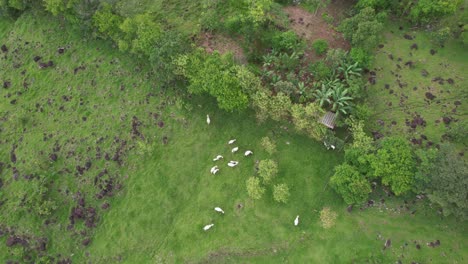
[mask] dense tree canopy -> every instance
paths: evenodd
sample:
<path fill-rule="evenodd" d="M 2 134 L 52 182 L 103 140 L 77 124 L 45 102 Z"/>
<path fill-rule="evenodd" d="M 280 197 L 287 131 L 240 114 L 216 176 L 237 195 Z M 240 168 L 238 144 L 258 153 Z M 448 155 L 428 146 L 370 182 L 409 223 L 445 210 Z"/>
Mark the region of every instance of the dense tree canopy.
<path fill-rule="evenodd" d="M 374 157 L 371 160 L 371 164 L 373 171 L 373 176 L 380 178 L 383 184 L 389 186 L 396 195 L 401 195 L 411 190 L 414 182 L 414 175 L 416 171 L 416 161 L 411 148 L 407 140 L 399 137 L 388 137 L 381 142 L 381 146 Z"/>
<path fill-rule="evenodd" d="M 360 204 L 366 201 L 369 193 L 371 192 L 371 188 L 369 183 L 367 179 L 358 172 L 356 168 L 346 163 L 335 167 L 335 174 L 331 177 L 330 181 L 330 185 L 339 193 L 347 204 Z"/>

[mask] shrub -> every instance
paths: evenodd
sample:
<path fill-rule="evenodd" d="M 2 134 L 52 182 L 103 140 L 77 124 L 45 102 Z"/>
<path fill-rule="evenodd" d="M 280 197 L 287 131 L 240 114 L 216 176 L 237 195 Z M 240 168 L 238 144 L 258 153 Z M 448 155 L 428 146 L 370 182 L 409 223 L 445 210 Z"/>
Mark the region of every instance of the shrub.
<path fill-rule="evenodd" d="M 330 67 L 333 68 L 337 68 L 342 65 L 347 61 L 348 57 L 348 52 L 343 50 L 344 49 L 337 48 L 339 49 L 328 49 L 325 60 Z"/>
<path fill-rule="evenodd" d="M 443 47 L 446 42 L 452 37 L 452 33 L 450 28 L 448 27 L 444 27 L 432 33 L 431 35 L 433 43 L 442 47 Z"/>
<path fill-rule="evenodd" d="M 370 67 L 371 64 L 373 60 L 373 56 L 363 48 L 352 48 L 350 52 L 350 56 L 353 61 L 358 63 L 360 67 L 366 68 Z"/>
<path fill-rule="evenodd" d="M 437 18 L 447 15 L 455 13 L 457 9 L 463 2 L 463 0 L 418 0 L 412 8 L 410 12 L 410 16 L 413 21 L 425 23 Z"/>
<path fill-rule="evenodd" d="M 272 160 L 268 159 L 267 160 L 263 160 L 259 162 L 258 168 L 258 172 L 259 176 L 263 178 L 263 182 L 266 184 L 270 183 L 273 178 L 277 175 L 278 171 L 278 167 L 276 162 Z"/>
<path fill-rule="evenodd" d="M 278 93 L 282 93 L 289 96 L 293 93 L 295 92 L 296 88 L 294 84 L 288 81 L 277 81 L 273 86 L 276 92 Z"/>
<path fill-rule="evenodd" d="M 314 63 L 309 66 L 309 71 L 313 74 L 316 81 L 319 81 L 324 80 L 329 77 L 330 77 L 332 73 L 332 69 L 325 64 L 322 60 L 319 61 Z"/>
<path fill-rule="evenodd" d="M 285 31 L 287 32 L 282 32 L 278 33 L 274 36 L 273 37 L 271 41 L 272 48 L 277 51 L 287 52 L 291 52 L 295 51 L 301 46 L 301 42 L 299 37 L 292 31 Z"/>
<path fill-rule="evenodd" d="M 278 184 L 274 186 L 273 192 L 274 200 L 278 202 L 285 203 L 287 202 L 290 196 L 289 188 L 288 188 L 287 184 L 283 184 L 285 183 L 281 184 Z"/>
<path fill-rule="evenodd" d="M 246 182 L 248 195 L 253 199 L 258 200 L 259 198 L 260 200 L 263 195 L 265 191 L 265 187 L 264 189 L 260 184 L 260 179 L 256 177 L 250 177 Z"/>
<path fill-rule="evenodd" d="M 320 55 L 325 54 L 325 53 L 328 49 L 328 45 L 327 41 L 322 39 L 317 39 L 312 45 L 317 55 Z"/>
<path fill-rule="evenodd" d="M 261 140 L 261 144 L 262 146 L 268 154 L 272 155 L 273 154 L 276 152 L 276 146 L 275 142 L 268 137 L 263 137 Z"/>
<path fill-rule="evenodd" d="M 320 218 L 321 224 L 323 228 L 328 229 L 334 226 L 336 221 L 337 215 L 337 213 L 333 211 L 328 207 L 324 207 L 320 212 Z"/>
<path fill-rule="evenodd" d="M 371 191 L 371 187 L 367 179 L 358 172 L 356 168 L 345 163 L 335 167 L 335 173 L 330 180 L 330 184 L 335 191 L 341 195 L 341 196 L 347 204 L 360 204 L 364 203 L 368 199 L 368 195 Z"/>

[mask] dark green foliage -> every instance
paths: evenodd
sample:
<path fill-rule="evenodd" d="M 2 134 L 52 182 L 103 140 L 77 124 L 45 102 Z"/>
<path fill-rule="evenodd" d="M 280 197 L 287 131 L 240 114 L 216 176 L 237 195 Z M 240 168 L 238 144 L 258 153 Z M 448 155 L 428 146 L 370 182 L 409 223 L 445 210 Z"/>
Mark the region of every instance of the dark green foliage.
<path fill-rule="evenodd" d="M 433 166 L 427 168 L 427 173 L 430 173 L 431 183 L 428 188 L 429 199 L 434 203 L 438 204 L 443 210 L 444 215 L 454 215 L 462 219 L 467 219 L 468 215 L 468 167 L 466 162 L 458 156 L 456 149 L 451 145 L 446 144 L 441 146 L 440 150 Z"/>
<path fill-rule="evenodd" d="M 347 204 L 361 204 L 366 201 L 371 190 L 370 184 L 365 177 L 361 176 L 359 172 L 352 166 L 345 163 L 336 167 L 335 168 L 335 173 L 330 180 L 330 184 L 335 191 L 341 195 L 344 200 Z"/>
<path fill-rule="evenodd" d="M 284 32 L 280 32 L 273 36 L 272 40 L 271 41 L 271 45 L 274 50 L 284 52 L 288 52 L 299 51 L 302 45 L 302 43 L 299 37 L 292 31 L 288 31 Z"/>
<path fill-rule="evenodd" d="M 350 56 L 353 61 L 358 63 L 361 67 L 366 68 L 367 68 L 371 65 L 373 58 L 373 56 L 366 50 L 362 48 L 355 48 L 353 47 L 350 52 Z"/>
<path fill-rule="evenodd" d="M 444 27 L 440 29 L 439 29 L 431 34 L 432 39 L 433 43 L 441 47 L 443 47 L 446 42 L 452 37 L 453 37 L 451 29 L 448 27 Z"/>
<path fill-rule="evenodd" d="M 437 166 L 436 161 L 438 154 L 438 150 L 434 148 L 429 149 L 420 149 L 416 151 L 416 155 L 418 160 L 418 168 L 415 174 L 415 178 L 413 186 L 413 191 L 416 193 L 422 193 L 426 191 L 428 186 L 430 186 L 431 180 L 431 175 Z"/>
<path fill-rule="evenodd" d="M 410 191 L 414 183 L 414 175 L 416 171 L 416 161 L 410 145 L 407 140 L 399 137 L 386 137 L 381 143 L 381 147 L 371 161 L 371 166 L 373 170 L 373 177 L 381 178 L 382 184 L 389 186 L 394 193 L 398 196 Z"/>
<path fill-rule="evenodd" d="M 411 9 L 410 16 L 413 21 L 425 23 L 440 17 L 455 13 L 457 9 L 463 2 L 463 0 L 419 0 Z"/>
<path fill-rule="evenodd" d="M 309 67 L 309 71 L 313 74 L 315 79 L 318 81 L 324 80 L 329 77 L 330 77 L 332 73 L 332 69 L 329 67 L 321 60 L 310 65 Z"/>
<path fill-rule="evenodd" d="M 192 93 L 197 94 L 208 93 L 216 98 L 220 108 L 229 111 L 245 109 L 248 103 L 248 97 L 237 75 L 239 68 L 235 66 L 232 57 L 222 56 L 218 53 L 208 54 L 201 49 L 197 49 L 193 53 L 178 56 L 174 61 L 176 69 L 175 70 L 176 74 L 184 76 L 189 82 L 188 90 Z"/>
<path fill-rule="evenodd" d="M 327 41 L 322 39 L 317 39 L 319 40 L 314 41 L 312 45 L 317 55 L 321 55 L 325 54 L 325 53 L 328 49 L 328 43 Z"/>
<path fill-rule="evenodd" d="M 352 17 L 346 19 L 340 24 L 339 29 L 342 32 L 346 39 L 348 39 L 354 47 L 358 47 L 367 50 L 372 50 L 376 47 L 379 42 L 381 38 L 380 34 L 383 29 L 383 21 L 385 17 L 380 14 L 379 15 L 375 13 L 374 9 L 368 7 L 359 11 L 359 13 Z"/>

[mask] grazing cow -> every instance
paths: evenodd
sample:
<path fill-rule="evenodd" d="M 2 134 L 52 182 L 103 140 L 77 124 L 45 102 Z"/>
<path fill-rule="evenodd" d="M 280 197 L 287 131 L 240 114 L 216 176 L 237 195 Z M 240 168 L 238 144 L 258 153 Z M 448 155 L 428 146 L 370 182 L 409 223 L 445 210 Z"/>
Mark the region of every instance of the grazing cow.
<path fill-rule="evenodd" d="M 224 158 L 222 157 L 224 156 L 218 155 L 217 155 L 213 160 L 213 161 L 217 161 Z"/>
<path fill-rule="evenodd" d="M 219 207 L 215 207 L 214 210 L 223 214 L 224 214 L 224 211 Z"/>
<path fill-rule="evenodd" d="M 229 167 L 234 167 L 238 165 L 240 163 L 236 161 L 230 161 L 228 164 Z"/>
<path fill-rule="evenodd" d="M 208 125 L 209 125 L 211 121 L 209 115 L 207 115 L 207 117 L 206 121 Z"/>
<path fill-rule="evenodd" d="M 228 144 L 233 144 L 236 140 L 237 139 L 232 139 L 228 141 Z"/>
<path fill-rule="evenodd" d="M 203 227 L 204 232 L 205 231 L 206 231 L 213 227 L 214 225 L 215 224 L 210 224 Z"/>
<path fill-rule="evenodd" d="M 233 148 L 231 152 L 234 153 L 238 151 L 239 147 L 234 147 L 236 148 Z"/>
<path fill-rule="evenodd" d="M 253 152 L 249 150 L 248 150 L 244 152 L 246 153 L 243 155 L 248 156 L 253 154 Z"/>
<path fill-rule="evenodd" d="M 297 215 L 294 221 L 294 225 L 297 226 L 298 226 L 299 222 L 299 215 Z"/>
<path fill-rule="evenodd" d="M 214 171 L 218 169 L 218 166 L 215 166 L 211 168 L 210 171 L 213 175 L 213 173 Z"/>

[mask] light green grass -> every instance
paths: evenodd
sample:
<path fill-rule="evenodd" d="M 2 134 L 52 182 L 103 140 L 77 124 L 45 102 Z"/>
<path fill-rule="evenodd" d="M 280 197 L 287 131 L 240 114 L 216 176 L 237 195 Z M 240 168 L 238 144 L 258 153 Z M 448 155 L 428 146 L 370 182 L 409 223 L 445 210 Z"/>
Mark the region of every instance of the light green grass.
<path fill-rule="evenodd" d="M 377 85 L 369 85 L 369 102 L 375 114 L 369 123 L 371 129 L 381 131 L 385 134 L 400 134 L 410 137 L 418 138 L 422 134 L 426 135 L 430 141 L 437 143 L 441 141 L 441 136 L 446 132 L 447 127 L 442 120 L 443 116 L 462 121 L 468 113 L 468 107 L 466 103 L 468 81 L 466 70 L 468 55 L 468 50 L 461 45 L 458 40 L 448 43 L 444 48 L 436 47 L 432 44 L 428 34 L 420 31 L 412 31 L 406 28 L 400 31 L 396 25 L 390 24 L 385 35 L 384 47 L 377 52 L 374 65 L 377 75 Z M 417 112 L 427 123 L 426 127 L 418 126 L 414 133 L 409 131 L 409 127 L 405 125 L 405 119 L 411 121 Z M 397 79 L 391 72 L 401 75 L 400 81 L 408 85 L 402 88 L 398 86 Z M 431 93 L 437 97 L 427 104 L 426 92 Z M 446 83 L 442 85 L 431 80 L 436 77 L 442 77 Z M 415 63 L 415 67 L 411 69 L 403 64 L 410 60 Z M 406 33 L 415 36 L 415 40 L 408 40 L 402 37 Z M 379 119 L 385 121 L 385 127 L 381 127 L 375 122 Z M 451 78 L 456 82 L 452 86 L 446 82 L 447 78 Z M 426 78 L 421 75 L 421 70 L 426 70 L 429 74 Z M 414 43 L 418 45 L 417 51 L 409 49 Z M 438 51 L 434 56 L 429 53 L 431 49 Z M 394 60 L 389 59 L 388 54 L 393 54 Z M 455 101 L 460 101 L 461 105 L 456 107 Z M 402 102 L 399 101 L 403 96 L 407 96 Z M 389 89 L 385 89 L 385 84 L 390 85 Z M 392 125 L 391 121 L 396 121 L 396 125 Z M 397 68 L 398 63 L 402 69 Z M 456 108 L 456 112 L 451 111 Z"/>
<path fill-rule="evenodd" d="M 440 218 L 422 206 L 411 204 L 411 210 L 419 210 L 413 217 L 409 211 L 393 212 L 403 201 L 395 200 L 386 206 L 347 213 L 343 201 L 326 185 L 334 166 L 342 161 L 341 154 L 326 150 L 321 143 L 279 128 L 271 123 L 257 125 L 252 112 L 228 114 L 217 109 L 214 101 L 196 97 L 190 100 L 176 86 L 162 91 L 155 76 L 150 75 L 145 63 L 112 50 L 109 43 L 82 39 L 78 32 L 63 30 L 56 19 L 28 13 L 19 19 L 8 36 L 0 40 L 12 50 L 19 49 L 17 57 L 0 58 L 0 80 L 11 80 L 12 87 L 0 90 L 0 133 L 1 141 L 0 160 L 10 165 L 11 144 L 17 143 L 18 169 L 22 174 L 36 172 L 45 173 L 54 179 L 52 196 L 61 202 L 53 218 L 56 222 L 46 226 L 43 221 L 27 213 L 5 214 L 1 207 L 0 226 L 16 227 L 18 234 L 49 238 L 48 252 L 54 256 L 70 257 L 74 263 L 117 263 L 199 263 L 285 263 L 391 263 L 401 258 L 405 262 L 462 263 L 466 258 L 467 237 L 466 224 Z M 245 180 L 254 174 L 254 161 L 270 157 L 260 148 L 260 138 L 270 136 L 278 144 L 278 152 L 272 156 L 279 164 L 279 174 L 273 183 L 287 183 L 291 191 L 290 201 L 285 205 L 274 203 L 270 186 L 261 201 L 253 201 L 248 198 L 245 188 Z M 77 204 L 72 195 L 78 191 L 86 195 L 87 206 L 97 207 L 99 221 L 97 228 L 87 229 L 80 220 L 72 231 L 66 229 L 71 208 Z M 95 176 L 105 168 L 124 185 L 112 198 L 94 199 L 98 190 L 93 183 Z M 115 137 L 128 142 L 122 166 L 102 158 L 96 160 L 96 146 L 100 146 L 103 157 L 106 152 L 112 156 L 116 148 Z M 11 169 L 4 169 L 0 175 L 5 185 L 0 189 L 1 197 L 8 198 L 27 180 L 13 181 Z M 329 206 L 338 213 L 337 225 L 328 231 L 320 227 L 318 211 L 324 206 Z M 40 70 L 32 60 L 35 54 L 54 61 L 56 68 Z M 5 246 L 6 235 L 0 238 L 0 262 L 15 258 L 10 255 L 14 250 Z M 220 171 L 215 177 L 208 172 L 217 153 L 224 155 Z M 146 140 L 131 137 L 133 115 L 143 123 L 139 128 Z M 89 159 L 94 164 L 83 176 L 77 176 L 75 166 L 84 164 Z M 51 162 L 47 157 L 52 151 L 56 141 L 60 146 L 58 162 Z M 237 137 L 236 146 L 240 146 L 240 153 L 231 154 L 227 141 Z M 240 166 L 230 169 L 224 164 L 231 159 L 240 160 Z M 441 247 L 433 249 L 424 244 L 440 238 Z M 392 238 L 393 247 L 382 251 L 385 238 Z M 302 216 L 299 227 L 292 226 L 296 214 Z M 63 55 L 57 55 L 57 47 L 70 46 Z M 216 226 L 204 233 L 201 227 L 212 222 Z M 225 215 L 217 214 L 213 209 L 217 205 L 226 211 Z M 88 248 L 81 245 L 82 240 L 89 237 L 92 241 Z M 241 153 L 248 148 L 255 154 L 246 158 Z M 107 211 L 99 208 L 105 200 L 111 203 Z M 87 67 L 75 75 L 73 70 L 81 64 Z M 413 239 L 422 245 L 421 251 L 414 248 Z M 162 119 L 166 125 L 160 129 L 155 123 Z M 210 114 L 212 125 L 206 125 L 206 114 Z M 160 113 L 156 122 L 149 113 Z M 164 136 L 168 136 L 168 145 L 161 144 Z M 25 80 L 30 84 L 28 90 L 22 87 Z M 43 107 L 43 112 L 37 111 L 36 103 Z M 44 133 L 53 135 L 44 142 Z M 404 250 L 400 248 L 405 242 L 410 245 Z M 67 103 L 62 96 L 72 96 Z M 19 68 L 13 67 L 14 63 L 22 63 Z M 24 41 L 29 41 L 31 46 L 24 46 Z M 148 92 L 154 94 L 146 101 Z M 76 152 L 67 158 L 69 151 Z"/>

